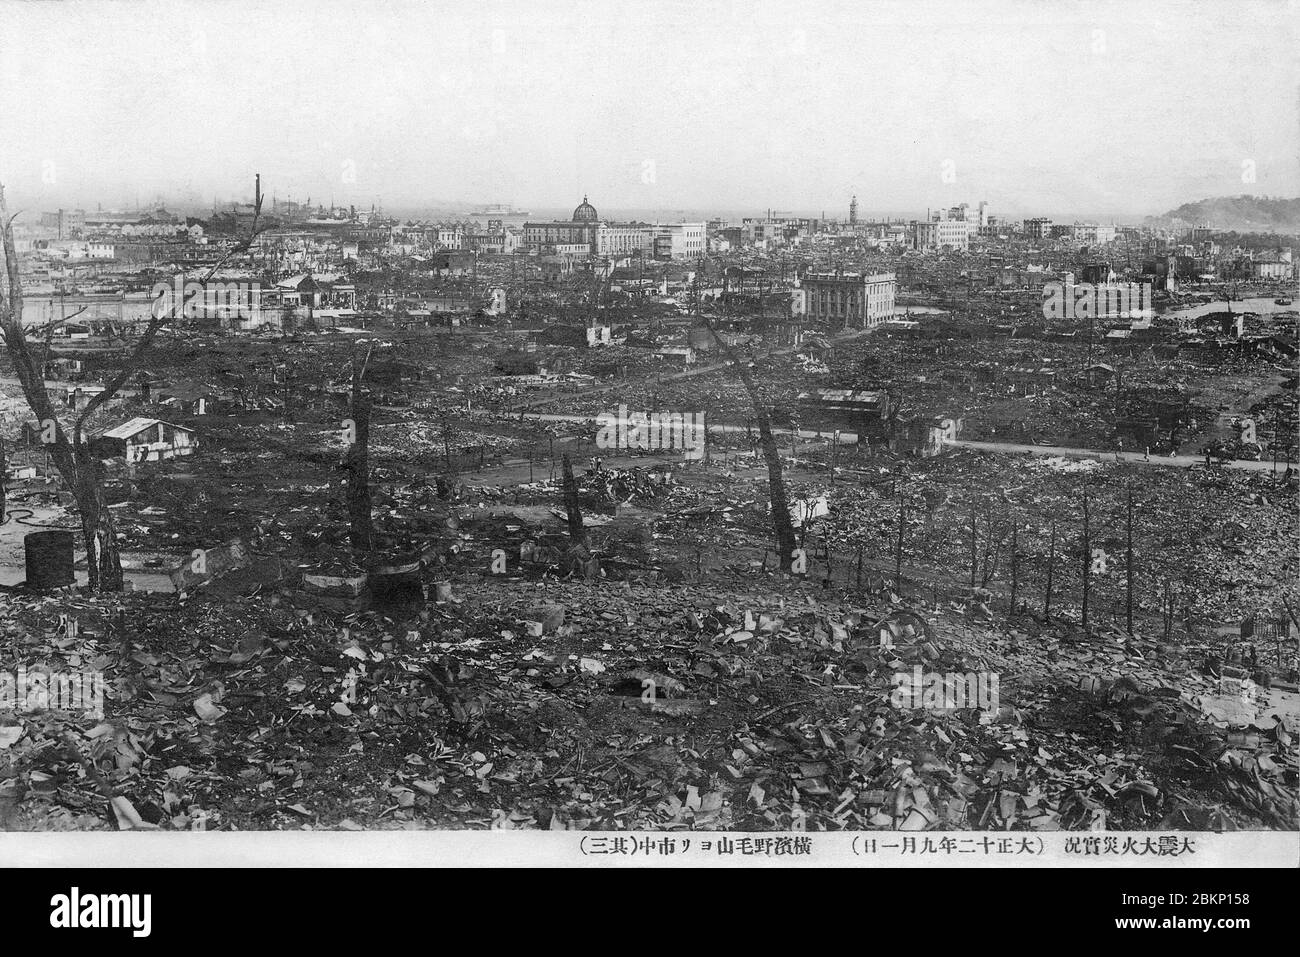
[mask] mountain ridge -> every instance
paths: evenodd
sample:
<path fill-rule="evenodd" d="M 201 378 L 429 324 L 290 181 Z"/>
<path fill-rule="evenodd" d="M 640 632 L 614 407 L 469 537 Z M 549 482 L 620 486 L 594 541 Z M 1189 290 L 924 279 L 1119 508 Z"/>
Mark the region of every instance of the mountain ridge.
<path fill-rule="evenodd" d="M 1146 217 L 1148 223 L 1160 225 L 1173 225 L 1178 221 L 1191 225 L 1206 223 L 1216 230 L 1283 232 L 1300 232 L 1300 198 L 1261 197 L 1242 194 L 1238 196 L 1212 197 L 1184 204 L 1159 216 Z"/>

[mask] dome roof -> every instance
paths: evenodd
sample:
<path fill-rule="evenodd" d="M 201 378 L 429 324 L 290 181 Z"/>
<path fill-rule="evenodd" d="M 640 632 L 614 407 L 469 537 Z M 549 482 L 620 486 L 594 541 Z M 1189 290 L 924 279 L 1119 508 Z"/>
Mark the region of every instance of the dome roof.
<path fill-rule="evenodd" d="M 596 209 L 587 202 L 587 198 L 584 194 L 584 200 L 579 206 L 575 208 L 572 219 L 575 222 L 596 222 L 599 218 Z"/>

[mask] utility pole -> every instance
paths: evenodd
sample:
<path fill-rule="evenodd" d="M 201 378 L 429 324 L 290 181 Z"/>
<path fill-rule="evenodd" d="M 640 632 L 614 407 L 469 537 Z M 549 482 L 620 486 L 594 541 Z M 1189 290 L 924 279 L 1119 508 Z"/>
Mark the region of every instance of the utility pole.
<path fill-rule="evenodd" d="M 901 566 L 905 521 L 905 515 L 903 491 L 900 486 L 899 490 L 898 513 L 898 531 L 895 552 L 895 593 L 901 593 Z"/>
<path fill-rule="evenodd" d="M 1131 637 L 1133 633 L 1133 503 L 1132 488 L 1130 483 L 1127 498 L 1126 520 L 1127 530 L 1126 555 L 1126 621 L 1127 633 Z"/>
<path fill-rule="evenodd" d="M 1051 604 L 1054 572 L 1056 536 L 1056 525 L 1054 520 L 1051 525 L 1049 553 L 1044 609 L 1044 622 L 1050 621 Z"/>
<path fill-rule="evenodd" d="M 974 500 L 972 498 L 970 516 L 971 548 L 970 585 L 972 591 L 972 595 L 975 587 L 976 577 L 977 549 L 977 536 L 976 517 Z"/>
<path fill-rule="evenodd" d="M 1018 586 L 1018 521 L 1013 519 L 1011 566 L 1011 574 L 1012 580 L 1011 584 L 1010 611 L 1013 618 L 1016 614 L 1016 601 Z"/>
<path fill-rule="evenodd" d="M 1082 626 L 1086 634 L 1088 628 L 1088 613 L 1090 578 L 1091 553 L 1089 531 L 1089 505 L 1086 487 L 1083 493 L 1083 581 L 1082 604 Z"/>
<path fill-rule="evenodd" d="M 1276 408 L 1274 435 L 1272 444 L 1273 448 L 1273 461 L 1271 473 L 1275 475 L 1278 459 L 1278 448 L 1281 438 L 1281 405 Z"/>

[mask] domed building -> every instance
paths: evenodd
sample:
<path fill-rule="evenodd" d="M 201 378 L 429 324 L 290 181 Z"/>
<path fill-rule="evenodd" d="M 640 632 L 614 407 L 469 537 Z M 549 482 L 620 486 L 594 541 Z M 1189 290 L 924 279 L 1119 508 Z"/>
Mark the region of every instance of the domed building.
<path fill-rule="evenodd" d="M 597 247 L 597 238 L 602 227 L 597 210 L 584 197 L 583 202 L 575 208 L 570 221 L 527 222 L 524 226 L 524 243 L 529 246 L 553 248 L 559 254 L 584 257 L 595 252 Z"/>
<path fill-rule="evenodd" d="M 641 222 L 613 223 L 603 220 L 584 194 L 582 203 L 576 207 L 570 221 L 528 222 L 524 224 L 524 244 L 544 254 L 585 259 L 592 256 L 613 257 L 636 256 L 670 258 L 698 258 L 705 253 L 706 243 L 704 223 L 656 225 Z"/>

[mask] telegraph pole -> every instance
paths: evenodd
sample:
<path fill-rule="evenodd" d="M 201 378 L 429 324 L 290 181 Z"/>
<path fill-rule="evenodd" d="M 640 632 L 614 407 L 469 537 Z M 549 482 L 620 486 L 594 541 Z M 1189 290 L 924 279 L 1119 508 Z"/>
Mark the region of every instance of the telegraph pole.
<path fill-rule="evenodd" d="M 898 507 L 898 530 L 895 553 L 895 593 L 901 593 L 901 566 L 904 530 L 905 513 L 903 491 L 900 484 Z"/>
<path fill-rule="evenodd" d="M 1273 442 L 1273 461 L 1271 473 L 1275 475 L 1278 461 L 1278 448 L 1281 438 L 1281 406 L 1279 405 L 1276 410 L 1275 417 L 1275 424 Z"/>
<path fill-rule="evenodd" d="M 975 504 L 972 498 L 970 516 L 971 548 L 970 585 L 972 592 L 975 587 L 976 575 L 977 549 L 977 534 Z"/>
<path fill-rule="evenodd" d="M 1127 521 L 1126 566 L 1126 619 L 1127 633 L 1131 638 L 1133 631 L 1133 499 L 1131 483 L 1128 489 L 1126 516 Z"/>
<path fill-rule="evenodd" d="M 1083 494 L 1083 579 L 1082 606 L 1082 626 L 1086 634 L 1088 628 L 1088 614 L 1091 554 L 1089 531 L 1089 508 L 1087 491 L 1085 487 Z"/>
<path fill-rule="evenodd" d="M 1044 609 L 1044 621 L 1050 621 L 1051 602 L 1055 559 L 1056 531 L 1056 525 L 1054 520 L 1051 525 L 1049 553 Z"/>
<path fill-rule="evenodd" d="M 1011 559 L 1011 584 L 1010 611 L 1013 618 L 1016 614 L 1016 601 L 1018 586 L 1018 520 L 1013 520 L 1012 548 Z"/>

